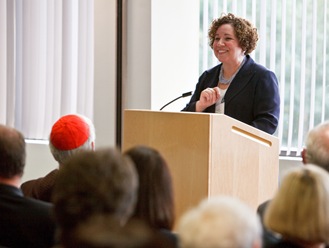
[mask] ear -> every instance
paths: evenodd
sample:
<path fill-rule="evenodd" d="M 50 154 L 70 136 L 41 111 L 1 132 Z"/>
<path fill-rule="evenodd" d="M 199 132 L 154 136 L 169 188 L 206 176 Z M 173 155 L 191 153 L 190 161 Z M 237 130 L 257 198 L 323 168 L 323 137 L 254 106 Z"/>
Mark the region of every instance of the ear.
<path fill-rule="evenodd" d="M 307 151 L 305 147 L 301 153 L 302 160 L 303 164 L 307 164 L 307 155 L 306 157 Z"/>

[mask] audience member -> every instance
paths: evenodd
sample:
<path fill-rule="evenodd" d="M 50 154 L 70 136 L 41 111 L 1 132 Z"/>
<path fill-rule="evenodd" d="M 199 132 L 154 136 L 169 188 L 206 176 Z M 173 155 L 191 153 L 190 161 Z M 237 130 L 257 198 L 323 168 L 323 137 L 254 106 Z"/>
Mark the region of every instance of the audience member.
<path fill-rule="evenodd" d="M 217 196 L 203 201 L 196 207 L 183 214 L 178 223 L 178 232 L 181 248 L 258 248 L 262 247 L 262 227 L 258 216 L 251 208 L 239 199 L 227 196 Z"/>
<path fill-rule="evenodd" d="M 54 158 L 58 163 L 60 168 L 65 162 L 68 159 L 73 155 L 84 150 L 94 150 L 95 146 L 95 129 L 91 120 L 84 116 L 75 114 L 62 116 L 53 126 L 49 138 L 49 147 Z M 25 196 L 26 196 L 45 201 L 50 202 L 53 187 L 58 173 L 58 169 L 55 169 L 44 177 L 28 181 L 22 184 L 21 188 Z"/>
<path fill-rule="evenodd" d="M 69 242 L 72 242 L 72 236 L 77 227 L 96 215 L 105 216 L 111 216 L 119 225 L 123 225 L 131 215 L 136 203 L 138 183 L 137 174 L 131 160 L 125 157 L 117 150 L 113 148 L 104 148 L 93 151 L 85 151 L 75 155 L 65 162 L 58 174 L 53 192 L 53 197 L 55 217 L 59 228 L 59 239 L 63 247 L 70 247 Z"/>
<path fill-rule="evenodd" d="M 310 130 L 306 138 L 305 144 L 306 146 L 302 153 L 302 159 L 304 164 L 311 163 L 321 167 L 329 172 L 329 120 L 318 125 L 314 128 Z"/>
<path fill-rule="evenodd" d="M 172 240 L 173 244 L 178 244 L 177 237 L 172 231 L 175 219 L 174 212 L 174 196 L 171 175 L 166 161 L 162 155 L 156 150 L 150 147 L 144 146 L 135 146 L 124 153 L 127 155 L 133 160 L 139 177 L 139 186 L 137 203 L 132 217 L 145 221 L 153 229 L 158 230 L 163 234 Z"/>
<path fill-rule="evenodd" d="M 302 152 L 302 160 L 303 164 L 311 163 L 320 167 L 324 169 L 329 172 L 329 121 L 327 121 L 319 124 L 308 132 L 305 143 L 305 147 Z M 276 237 L 274 237 L 271 233 L 264 229 L 264 243 L 275 243 L 278 241 Z M 270 201 L 269 200 L 259 205 L 257 212 L 261 218 L 263 224 L 263 219 L 264 213 Z"/>
<path fill-rule="evenodd" d="M 281 185 L 275 196 L 269 204 L 265 212 L 264 219 L 264 224 L 267 229 L 281 235 L 281 240 L 275 244 L 265 244 L 264 247 L 283 247 L 287 248 L 292 247 L 306 248 L 310 247 L 315 248 L 325 247 L 329 242 L 329 176 L 328 172 L 318 166 L 307 164 L 306 166 L 294 168 L 288 171 L 283 178 Z"/>
<path fill-rule="evenodd" d="M 44 248 L 53 246 L 54 240 L 55 225 L 52 216 L 52 205 L 48 203 L 33 199 L 24 197 L 22 192 L 19 188 L 25 165 L 26 155 L 25 141 L 23 135 L 18 131 L 12 128 L 0 124 L 0 246 L 13 248 L 17 247 L 36 248 L 40 247 Z"/>

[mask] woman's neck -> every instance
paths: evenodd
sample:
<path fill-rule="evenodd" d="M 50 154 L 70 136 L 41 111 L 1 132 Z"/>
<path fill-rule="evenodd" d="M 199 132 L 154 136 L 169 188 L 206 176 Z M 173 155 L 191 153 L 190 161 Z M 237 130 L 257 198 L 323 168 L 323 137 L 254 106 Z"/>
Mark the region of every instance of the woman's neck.
<path fill-rule="evenodd" d="M 242 56 L 236 61 L 232 63 L 228 64 L 229 63 L 224 63 L 222 64 L 223 70 L 223 74 L 224 78 L 228 79 L 229 78 L 233 76 L 237 71 L 240 67 L 240 66 L 243 61 L 245 57 L 246 56 Z"/>

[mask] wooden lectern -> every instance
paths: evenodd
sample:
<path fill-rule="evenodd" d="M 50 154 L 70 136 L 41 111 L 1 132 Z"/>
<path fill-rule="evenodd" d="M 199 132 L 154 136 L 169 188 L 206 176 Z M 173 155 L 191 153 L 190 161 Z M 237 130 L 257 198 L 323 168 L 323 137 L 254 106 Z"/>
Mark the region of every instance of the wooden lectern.
<path fill-rule="evenodd" d="M 122 152 L 136 145 L 146 145 L 157 149 L 164 157 L 168 163 L 173 179 L 175 197 L 176 219 L 189 208 L 195 206 L 204 198 L 221 194 L 235 196 L 244 201 L 256 210 L 258 205 L 268 199 L 272 198 L 278 187 L 279 175 L 279 145 L 278 138 L 250 126 L 225 115 L 219 114 L 180 112 L 167 112 L 143 110 L 125 110 L 123 124 L 123 137 Z"/>

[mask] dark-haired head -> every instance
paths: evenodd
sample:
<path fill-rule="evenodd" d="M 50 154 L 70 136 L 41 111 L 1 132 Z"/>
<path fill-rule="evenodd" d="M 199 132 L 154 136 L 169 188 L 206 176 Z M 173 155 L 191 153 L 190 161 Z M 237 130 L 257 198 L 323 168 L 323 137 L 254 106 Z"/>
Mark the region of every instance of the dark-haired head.
<path fill-rule="evenodd" d="M 104 148 L 96 151 L 83 151 L 75 155 L 65 163 L 65 165 L 59 171 L 53 193 L 53 200 L 56 219 L 61 229 L 67 232 L 74 229 L 79 224 L 85 221 L 91 216 L 96 214 L 101 215 L 110 215 L 120 223 L 124 223 L 130 216 L 134 208 L 137 196 L 138 179 L 136 171 L 130 159 L 123 156 L 118 150 L 110 148 Z"/>
<path fill-rule="evenodd" d="M 210 47 L 213 48 L 213 44 L 215 39 L 217 29 L 221 26 L 225 24 L 230 24 L 234 29 L 235 34 L 238 40 L 240 46 L 246 55 L 251 53 L 256 47 L 258 39 L 258 35 L 256 27 L 253 26 L 250 21 L 240 17 L 238 17 L 231 13 L 227 14 L 224 14 L 220 17 L 212 21 L 211 25 L 208 32 L 209 42 Z"/>
<path fill-rule="evenodd" d="M 160 228 L 171 230 L 174 223 L 174 200 L 171 175 L 167 163 L 161 154 L 156 150 L 152 148 L 144 146 L 136 146 L 125 152 L 134 162 L 139 178 L 139 183 L 138 198 L 135 210 L 133 216 L 144 220 L 153 228 Z"/>
<path fill-rule="evenodd" d="M 25 143 L 24 136 L 20 132 L 13 128 L 0 124 L 0 177 L 2 178 L 9 179 L 16 176 L 22 176 L 24 171 L 26 156 Z"/>

